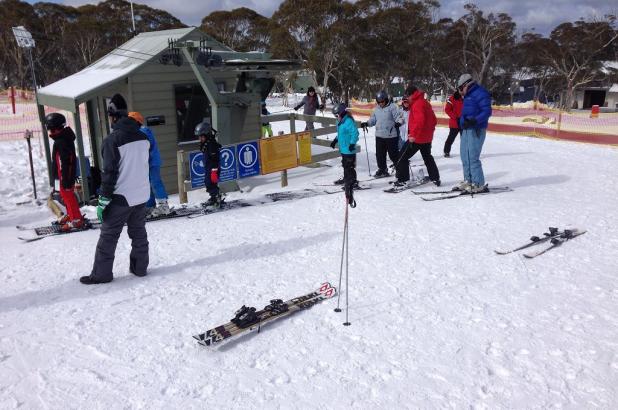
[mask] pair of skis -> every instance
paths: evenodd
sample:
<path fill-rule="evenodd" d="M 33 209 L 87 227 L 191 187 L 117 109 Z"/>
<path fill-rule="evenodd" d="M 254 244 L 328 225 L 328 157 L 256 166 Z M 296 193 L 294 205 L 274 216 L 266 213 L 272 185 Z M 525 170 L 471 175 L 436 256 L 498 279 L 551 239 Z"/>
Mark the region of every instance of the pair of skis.
<path fill-rule="evenodd" d="M 453 189 L 449 190 L 433 191 L 411 191 L 416 195 L 421 196 L 421 199 L 425 201 L 431 201 L 451 199 L 461 197 L 473 197 L 479 195 L 495 194 L 499 193 L 510 192 L 514 190 L 507 186 L 499 186 L 495 187 L 488 188 L 488 190 L 484 192 L 473 193 L 466 191 L 457 190 Z"/>
<path fill-rule="evenodd" d="M 418 187 L 426 184 L 430 182 L 431 182 L 429 178 L 430 177 L 423 177 L 423 178 L 413 181 L 409 182 L 406 184 L 402 186 L 394 186 L 390 188 L 384 190 L 384 192 L 389 193 L 398 193 Z"/>
<path fill-rule="evenodd" d="M 317 289 L 307 294 L 296 297 L 284 302 L 279 299 L 271 300 L 270 304 L 259 311 L 252 307 L 243 306 L 236 313 L 235 317 L 227 323 L 208 330 L 205 332 L 193 336 L 198 342 L 198 344 L 205 346 L 212 346 L 221 343 L 241 334 L 254 330 L 260 330 L 261 326 L 273 321 L 292 314 L 301 310 L 307 309 L 322 301 L 333 297 L 337 294 L 337 290 L 330 283 L 325 282 Z"/>
<path fill-rule="evenodd" d="M 548 232 L 543 233 L 543 237 L 533 236 L 531 237 L 529 242 L 513 249 L 505 251 L 498 250 L 494 250 L 495 253 L 499 255 L 504 255 L 512 253 L 544 243 L 548 243 L 549 245 L 536 251 L 524 254 L 523 256 L 529 259 L 534 258 L 560 246 L 566 242 L 578 236 L 583 235 L 586 231 L 575 229 L 570 229 L 560 230 L 554 227 L 550 227 Z"/>

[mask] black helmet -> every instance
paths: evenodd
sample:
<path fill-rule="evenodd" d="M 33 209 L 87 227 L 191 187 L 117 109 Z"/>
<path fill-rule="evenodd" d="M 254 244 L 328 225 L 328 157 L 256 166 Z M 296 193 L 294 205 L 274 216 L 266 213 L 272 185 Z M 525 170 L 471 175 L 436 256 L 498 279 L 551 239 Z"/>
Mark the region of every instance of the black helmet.
<path fill-rule="evenodd" d="M 385 101 L 385 102 L 388 101 L 389 97 L 386 91 L 382 90 L 376 94 L 376 101 L 379 103 Z"/>
<path fill-rule="evenodd" d="M 128 115 L 127 104 L 124 98 L 119 94 L 115 94 L 111 99 L 108 105 L 108 115 L 111 117 L 125 117 Z"/>
<path fill-rule="evenodd" d="M 335 105 L 332 110 L 333 115 L 334 115 L 337 117 L 343 116 L 346 112 L 347 111 L 347 107 L 345 103 L 339 103 Z"/>
<path fill-rule="evenodd" d="M 47 130 L 54 129 L 61 129 L 65 127 L 66 125 L 66 120 L 65 116 L 59 113 L 51 113 L 45 116 L 45 126 Z"/>
<path fill-rule="evenodd" d="M 202 121 L 201 123 L 197 124 L 197 125 L 194 130 L 194 135 L 197 136 L 212 134 L 216 133 L 216 130 L 213 129 L 211 125 L 208 121 Z"/>

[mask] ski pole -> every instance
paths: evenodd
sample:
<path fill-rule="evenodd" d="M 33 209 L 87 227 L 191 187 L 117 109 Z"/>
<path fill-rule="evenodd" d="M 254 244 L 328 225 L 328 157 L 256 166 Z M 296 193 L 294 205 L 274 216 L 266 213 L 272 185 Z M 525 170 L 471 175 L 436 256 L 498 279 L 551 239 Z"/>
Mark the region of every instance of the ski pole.
<path fill-rule="evenodd" d="M 336 312 L 341 312 L 340 305 L 341 286 L 342 280 L 343 269 L 344 257 L 344 252 L 346 244 L 346 235 L 348 224 L 348 207 L 347 198 L 345 198 L 344 230 L 343 235 L 341 255 L 340 270 L 338 286 L 339 292 L 337 296 L 337 307 L 333 310 Z"/>
<path fill-rule="evenodd" d="M 350 326 L 351 324 L 349 320 L 349 302 L 348 304 L 349 296 L 349 238 L 349 225 L 347 216 L 348 210 L 346 206 L 346 223 L 345 238 L 346 248 L 345 246 L 346 254 L 346 274 L 345 272 L 346 280 L 346 294 L 345 292 L 346 300 L 346 315 L 345 322 L 342 324 L 345 326 Z"/>
<path fill-rule="evenodd" d="M 371 177 L 370 165 L 369 160 L 368 151 L 368 147 L 366 137 L 366 130 L 367 129 L 363 128 L 363 134 L 365 143 L 366 151 L 367 160 L 368 164 L 368 168 L 369 176 Z"/>

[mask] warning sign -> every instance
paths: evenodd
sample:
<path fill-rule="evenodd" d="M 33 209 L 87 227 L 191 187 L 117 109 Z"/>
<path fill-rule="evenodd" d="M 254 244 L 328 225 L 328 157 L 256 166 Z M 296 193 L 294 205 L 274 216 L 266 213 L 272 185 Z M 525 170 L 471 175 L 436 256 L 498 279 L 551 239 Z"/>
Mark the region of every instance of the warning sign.
<path fill-rule="evenodd" d="M 311 163 L 312 159 L 311 148 L 311 133 L 307 131 L 305 132 L 297 133 L 298 149 L 298 153 L 299 165 L 303 165 L 306 164 Z"/>
<path fill-rule="evenodd" d="M 296 134 L 288 134 L 259 140 L 259 146 L 262 174 L 267 174 L 297 167 L 298 165 Z"/>

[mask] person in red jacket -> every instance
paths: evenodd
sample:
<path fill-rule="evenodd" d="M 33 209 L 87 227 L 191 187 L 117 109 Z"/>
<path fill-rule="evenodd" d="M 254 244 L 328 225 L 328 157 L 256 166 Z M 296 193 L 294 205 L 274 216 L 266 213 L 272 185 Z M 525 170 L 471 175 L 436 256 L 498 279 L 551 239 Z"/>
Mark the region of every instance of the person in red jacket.
<path fill-rule="evenodd" d="M 420 151 L 430 179 L 435 185 L 440 186 L 440 178 L 438 169 L 434 159 L 431 153 L 431 149 L 434 131 L 437 123 L 436 117 L 430 104 L 424 97 L 424 91 L 418 90 L 415 86 L 411 85 L 407 87 L 404 98 L 408 99 L 410 108 L 409 112 L 408 127 L 408 140 L 403 148 L 396 167 L 396 173 L 397 181 L 393 184 L 396 186 L 403 186 L 407 184 L 410 178 L 409 171 L 409 159 L 418 151 Z"/>
<path fill-rule="evenodd" d="M 58 222 L 62 231 L 69 231 L 75 229 L 80 229 L 84 227 L 84 218 L 82 214 L 74 192 L 74 188 L 76 179 L 76 167 L 77 161 L 74 143 L 76 137 L 72 129 L 66 126 L 66 118 L 61 113 L 50 113 L 45 118 L 45 126 L 49 133 L 49 137 L 54 141 L 52 153 L 52 158 L 53 164 L 59 183 L 59 191 L 66 208 L 67 212 Z"/>
<path fill-rule="evenodd" d="M 444 157 L 448 158 L 450 155 L 451 147 L 460 131 L 459 124 L 459 118 L 460 118 L 463 106 L 463 99 L 459 91 L 455 91 L 455 93 L 449 97 L 445 106 L 444 111 L 449 116 L 449 128 L 450 130 L 444 146 Z"/>

